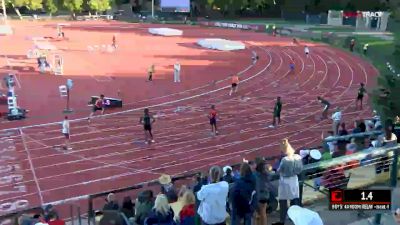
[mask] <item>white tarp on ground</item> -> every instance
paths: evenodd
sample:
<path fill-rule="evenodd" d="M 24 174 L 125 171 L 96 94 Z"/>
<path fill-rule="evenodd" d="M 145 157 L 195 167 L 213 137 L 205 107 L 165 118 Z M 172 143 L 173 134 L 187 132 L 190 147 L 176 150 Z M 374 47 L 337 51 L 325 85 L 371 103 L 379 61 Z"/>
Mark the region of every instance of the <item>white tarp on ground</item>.
<path fill-rule="evenodd" d="M 245 49 L 245 44 L 241 43 L 243 42 L 236 41 L 232 41 L 224 39 L 201 39 L 197 41 L 197 44 L 205 48 L 218 50 L 225 51 L 240 50 Z"/>
<path fill-rule="evenodd" d="M 182 32 L 184 31 L 175 29 L 167 28 L 150 28 L 148 29 L 149 33 L 156 35 L 167 36 L 180 36 L 184 33 Z"/>
<path fill-rule="evenodd" d="M 13 30 L 12 30 L 11 26 L 7 25 L 0 25 L 0 35 L 9 35 L 13 34 Z"/>

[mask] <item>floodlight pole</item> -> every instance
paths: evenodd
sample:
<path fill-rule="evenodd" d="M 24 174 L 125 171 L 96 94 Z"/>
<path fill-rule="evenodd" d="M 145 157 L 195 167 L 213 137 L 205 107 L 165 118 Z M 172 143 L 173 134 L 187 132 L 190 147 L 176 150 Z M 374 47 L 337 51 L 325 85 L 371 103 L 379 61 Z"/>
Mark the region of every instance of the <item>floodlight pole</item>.
<path fill-rule="evenodd" d="M 152 7 L 151 5 L 152 9 L 152 17 L 154 20 L 154 6 L 155 2 L 156 1 L 152 0 Z M 3 1 L 4 1 L 5 0 L 3 0 Z"/>

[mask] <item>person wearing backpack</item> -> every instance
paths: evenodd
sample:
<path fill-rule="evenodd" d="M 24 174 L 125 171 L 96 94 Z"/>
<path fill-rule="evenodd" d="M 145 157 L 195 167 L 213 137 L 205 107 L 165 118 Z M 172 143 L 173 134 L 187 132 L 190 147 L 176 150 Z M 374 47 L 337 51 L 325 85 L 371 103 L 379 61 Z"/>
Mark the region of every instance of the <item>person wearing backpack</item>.
<path fill-rule="evenodd" d="M 240 173 L 241 177 L 233 184 L 232 192 L 230 196 L 232 204 L 231 217 L 231 225 L 240 225 L 242 218 L 244 221 L 244 225 L 252 225 L 252 217 L 257 205 L 256 185 L 256 181 L 251 169 L 250 165 L 245 162 L 241 166 Z"/>

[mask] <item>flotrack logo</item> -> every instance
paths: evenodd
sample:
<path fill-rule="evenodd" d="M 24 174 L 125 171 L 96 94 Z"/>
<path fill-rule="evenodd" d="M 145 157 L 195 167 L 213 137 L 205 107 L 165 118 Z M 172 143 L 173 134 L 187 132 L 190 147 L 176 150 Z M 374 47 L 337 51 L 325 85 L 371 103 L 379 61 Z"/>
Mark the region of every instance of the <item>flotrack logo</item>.
<path fill-rule="evenodd" d="M 362 12 L 363 17 L 382 17 L 383 13 L 384 12 Z"/>

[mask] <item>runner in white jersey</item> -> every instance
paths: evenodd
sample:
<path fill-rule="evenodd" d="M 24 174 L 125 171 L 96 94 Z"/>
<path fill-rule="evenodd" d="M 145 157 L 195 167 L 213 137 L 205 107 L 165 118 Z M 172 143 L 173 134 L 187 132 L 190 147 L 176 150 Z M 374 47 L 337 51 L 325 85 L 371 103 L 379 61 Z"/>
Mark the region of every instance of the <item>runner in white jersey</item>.
<path fill-rule="evenodd" d="M 72 149 L 70 147 L 70 126 L 68 118 L 68 116 L 65 116 L 64 120 L 62 124 L 62 132 L 65 138 L 65 146 L 63 148 L 64 150 L 68 150 Z"/>

